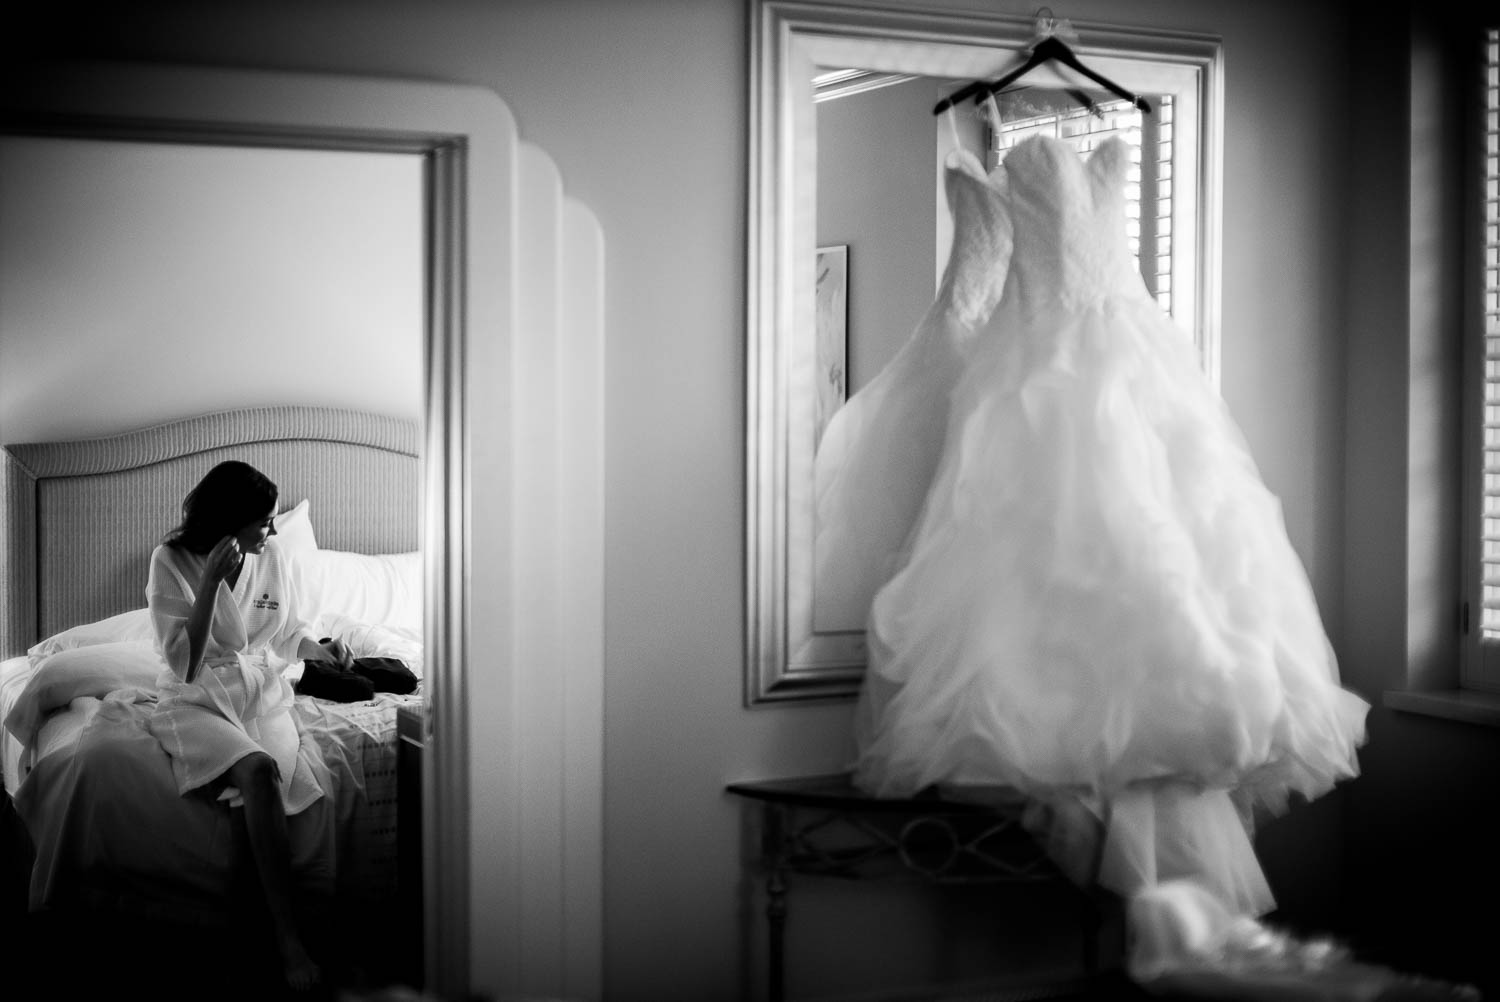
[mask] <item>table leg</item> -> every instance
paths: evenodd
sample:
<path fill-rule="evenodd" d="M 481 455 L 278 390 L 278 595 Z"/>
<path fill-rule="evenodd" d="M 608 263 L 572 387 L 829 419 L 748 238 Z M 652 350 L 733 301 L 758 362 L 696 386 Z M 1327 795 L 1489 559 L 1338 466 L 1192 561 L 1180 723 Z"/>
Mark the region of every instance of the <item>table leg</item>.
<path fill-rule="evenodd" d="M 770 806 L 766 813 L 766 848 L 770 866 L 766 884 L 768 896 L 766 913 L 768 922 L 768 995 L 770 1002 L 783 1002 L 785 995 L 784 970 L 784 948 L 787 907 L 787 888 L 784 837 L 784 810 L 779 806 Z"/>
<path fill-rule="evenodd" d="M 781 869 L 773 869 L 767 883 L 769 899 L 767 909 L 770 939 L 769 946 L 769 1002 L 782 1002 L 785 996 L 784 979 L 784 942 L 786 910 L 786 883 Z"/>

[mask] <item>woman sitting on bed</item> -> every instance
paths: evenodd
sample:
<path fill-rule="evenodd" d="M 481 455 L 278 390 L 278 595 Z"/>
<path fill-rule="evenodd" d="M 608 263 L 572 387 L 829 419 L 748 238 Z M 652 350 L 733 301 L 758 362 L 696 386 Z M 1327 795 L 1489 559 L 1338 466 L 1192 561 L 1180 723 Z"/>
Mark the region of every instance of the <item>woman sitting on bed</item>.
<path fill-rule="evenodd" d="M 297 659 L 328 660 L 348 668 L 352 657 L 337 639 L 323 644 L 299 616 L 289 566 L 273 535 L 279 489 L 266 476 L 244 462 L 230 461 L 215 466 L 183 500 L 183 521 L 152 554 L 146 595 L 158 646 L 171 670 L 149 727 L 169 755 L 180 794 L 208 786 L 242 810 L 254 861 L 267 902 L 288 983 L 297 990 L 313 987 L 322 976 L 303 944 L 294 915 L 288 816 L 302 812 L 325 793 L 327 775 L 314 746 L 305 742 L 290 710 L 295 693 L 281 671 Z"/>

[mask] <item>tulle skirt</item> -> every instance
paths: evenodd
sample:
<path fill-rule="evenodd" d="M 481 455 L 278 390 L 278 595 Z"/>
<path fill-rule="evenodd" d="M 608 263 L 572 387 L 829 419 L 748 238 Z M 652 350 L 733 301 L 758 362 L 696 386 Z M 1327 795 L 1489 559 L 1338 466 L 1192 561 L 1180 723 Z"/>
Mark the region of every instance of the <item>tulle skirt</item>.
<path fill-rule="evenodd" d="M 953 312 L 935 308 L 928 313 L 914 335 L 886 368 L 838 411 L 818 449 L 815 467 L 816 503 L 814 624 L 819 631 L 860 630 L 879 586 L 888 579 L 929 488 L 941 454 L 946 416 L 942 407 L 961 375 L 964 359 L 958 346 L 964 330 Z"/>
<path fill-rule="evenodd" d="M 1209 868 L 1245 907 L 1261 910 L 1269 899 L 1240 819 L 1256 804 L 1280 811 L 1292 793 L 1312 799 L 1355 772 L 1368 704 L 1339 685 L 1337 666 L 1305 571 L 1286 534 L 1279 502 L 1268 490 L 1217 391 L 1203 376 L 1190 341 L 1146 297 L 1118 296 L 1029 317 L 1003 302 L 953 397 L 942 459 L 897 571 L 876 594 L 868 624 L 871 660 L 856 712 L 855 782 L 878 796 L 906 796 L 929 786 L 1018 788 L 1056 807 L 1059 818 L 1092 815 L 1104 834 L 1124 832 L 1109 858 L 1145 872 L 1145 857 L 1168 859 L 1187 840 L 1200 840 L 1182 859 Z"/>

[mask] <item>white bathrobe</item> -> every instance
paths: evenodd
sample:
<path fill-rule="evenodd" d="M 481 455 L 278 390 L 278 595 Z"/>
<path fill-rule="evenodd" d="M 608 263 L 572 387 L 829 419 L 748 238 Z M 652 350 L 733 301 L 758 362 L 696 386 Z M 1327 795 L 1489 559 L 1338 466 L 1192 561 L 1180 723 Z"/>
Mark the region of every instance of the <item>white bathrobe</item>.
<path fill-rule="evenodd" d="M 260 750 L 269 753 L 279 768 L 282 798 L 288 815 L 301 812 L 323 795 L 327 775 L 314 744 L 302 736 L 291 710 L 295 692 L 282 671 L 295 661 L 303 637 L 317 639 L 310 626 L 297 615 L 293 578 L 278 543 L 273 537 L 260 555 L 247 554 L 234 588 L 221 581 L 200 669 L 193 683 L 184 682 L 190 652 L 186 627 L 207 558 L 167 545 L 158 546 L 152 556 L 146 595 L 158 646 L 169 668 L 160 678 L 161 699 L 148 725 L 170 757 L 179 792 L 186 793 L 213 781 L 243 757 Z M 239 791 L 229 786 L 219 798 L 239 804 Z"/>

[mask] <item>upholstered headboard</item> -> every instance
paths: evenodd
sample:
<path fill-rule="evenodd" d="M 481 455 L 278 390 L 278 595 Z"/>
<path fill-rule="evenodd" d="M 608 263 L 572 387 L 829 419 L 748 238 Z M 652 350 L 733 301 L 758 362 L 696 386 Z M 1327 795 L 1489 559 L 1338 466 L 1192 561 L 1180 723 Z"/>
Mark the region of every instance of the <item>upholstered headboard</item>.
<path fill-rule="evenodd" d="M 311 520 L 321 548 L 370 553 L 405 553 L 420 547 L 421 433 L 416 421 L 354 411 L 312 407 L 272 407 L 222 412 L 166 423 L 118 435 L 77 441 L 6 445 L 0 467 L 0 657 L 10 657 L 62 629 L 144 606 L 150 552 L 180 520 L 182 498 L 213 465 L 225 459 L 241 459 L 257 467 L 278 485 L 283 509 L 309 498 Z"/>

